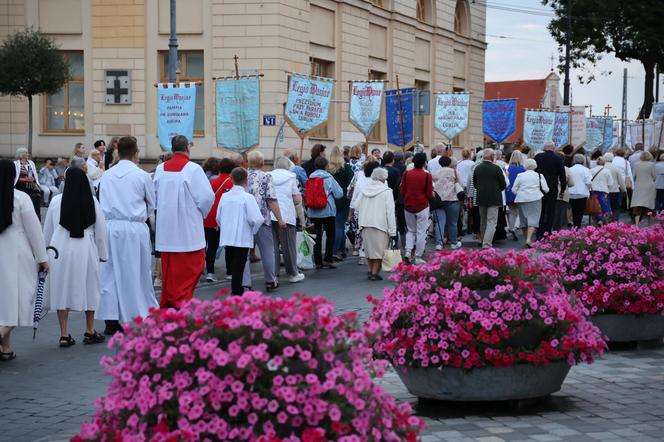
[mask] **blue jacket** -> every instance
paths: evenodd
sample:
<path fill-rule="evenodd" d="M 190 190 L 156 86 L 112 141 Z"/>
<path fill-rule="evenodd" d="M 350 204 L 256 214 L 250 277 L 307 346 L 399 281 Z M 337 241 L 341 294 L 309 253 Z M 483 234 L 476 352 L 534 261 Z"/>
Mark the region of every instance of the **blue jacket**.
<path fill-rule="evenodd" d="M 508 168 L 509 180 L 509 184 L 506 190 L 506 202 L 509 204 L 514 203 L 516 197 L 512 190 L 513 183 L 515 182 L 516 178 L 520 173 L 525 172 L 525 168 L 523 166 L 510 164 Z"/>
<path fill-rule="evenodd" d="M 323 170 L 316 170 L 308 177 L 311 178 L 320 177 L 324 179 L 324 185 L 327 196 L 327 206 L 321 209 L 316 209 L 308 208 L 308 214 L 309 218 L 319 218 L 336 217 L 336 208 L 335 199 L 341 198 L 343 195 L 343 190 L 331 174 Z"/>

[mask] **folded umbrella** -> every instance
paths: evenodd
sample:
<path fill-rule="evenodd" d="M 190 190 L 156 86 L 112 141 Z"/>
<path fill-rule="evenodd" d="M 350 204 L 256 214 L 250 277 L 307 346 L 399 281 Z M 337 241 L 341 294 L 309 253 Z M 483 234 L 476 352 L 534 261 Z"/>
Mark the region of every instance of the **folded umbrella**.
<path fill-rule="evenodd" d="M 44 297 L 44 289 L 47 272 L 41 271 L 38 274 L 38 282 L 36 292 L 35 304 L 35 308 L 33 318 L 33 342 L 35 339 L 38 326 L 42 318 Z M 47 250 L 54 250 L 54 259 L 58 259 L 59 253 L 57 249 L 53 246 L 48 246 Z"/>

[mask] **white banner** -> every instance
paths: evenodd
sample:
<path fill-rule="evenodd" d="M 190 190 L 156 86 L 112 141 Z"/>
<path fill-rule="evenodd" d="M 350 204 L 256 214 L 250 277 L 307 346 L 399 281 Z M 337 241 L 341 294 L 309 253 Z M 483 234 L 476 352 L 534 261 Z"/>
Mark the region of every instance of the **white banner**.
<path fill-rule="evenodd" d="M 545 142 L 549 141 L 553 141 L 553 136 L 555 125 L 556 113 L 551 111 L 526 110 L 524 117 L 524 125 L 523 134 L 524 142 L 534 150 L 542 150 Z"/>
<path fill-rule="evenodd" d="M 384 89 L 384 82 L 370 81 L 352 81 L 350 84 L 350 95 L 349 118 L 355 127 L 367 137 L 372 130 L 376 123 L 380 118 L 381 107 Z"/>
<path fill-rule="evenodd" d="M 558 110 L 565 112 L 570 112 L 570 142 L 574 147 L 578 147 L 586 142 L 586 131 L 585 110 L 585 106 L 561 106 Z"/>
<path fill-rule="evenodd" d="M 450 140 L 466 129 L 468 125 L 470 93 L 436 93 L 434 125 L 436 129 Z"/>
<path fill-rule="evenodd" d="M 642 143 L 647 150 L 654 146 L 658 146 L 659 150 L 664 148 L 664 127 L 661 121 L 647 120 L 644 122 L 640 120 L 627 123 L 626 128 L 626 137 L 625 144 L 629 147 L 633 149 L 637 143 Z M 645 130 L 645 137 L 644 134 L 644 128 Z"/>

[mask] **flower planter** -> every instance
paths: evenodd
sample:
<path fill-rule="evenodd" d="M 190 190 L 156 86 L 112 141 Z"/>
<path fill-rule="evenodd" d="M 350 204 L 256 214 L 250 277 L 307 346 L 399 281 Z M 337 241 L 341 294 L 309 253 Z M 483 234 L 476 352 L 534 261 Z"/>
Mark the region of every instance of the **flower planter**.
<path fill-rule="evenodd" d="M 608 337 L 608 341 L 613 342 L 626 342 L 647 340 L 662 339 L 664 336 L 664 316 L 651 314 L 647 315 L 604 314 L 600 314 L 589 317 L 591 321 Z"/>
<path fill-rule="evenodd" d="M 485 367 L 466 370 L 458 368 L 446 367 L 441 370 L 434 368 L 423 368 L 401 367 L 395 369 L 411 394 L 421 398 L 451 401 L 492 401 L 530 399 L 546 396 L 560 390 L 561 386 L 571 367 L 567 362 L 561 361 L 546 365 L 538 366 L 526 364 L 519 364 L 503 367 Z"/>

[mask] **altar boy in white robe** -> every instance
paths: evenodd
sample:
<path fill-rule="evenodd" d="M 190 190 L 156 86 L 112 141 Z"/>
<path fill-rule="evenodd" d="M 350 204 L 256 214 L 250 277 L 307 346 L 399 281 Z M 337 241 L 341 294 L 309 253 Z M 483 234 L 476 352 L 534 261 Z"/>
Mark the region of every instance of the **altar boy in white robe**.
<path fill-rule="evenodd" d="M 156 250 L 161 252 L 162 270 L 162 291 L 160 302 L 162 308 L 179 308 L 182 304 L 191 299 L 205 265 L 205 249 L 206 245 L 203 222 L 214 202 L 215 196 L 208 179 L 201 167 L 197 164 L 189 161 L 190 144 L 186 137 L 177 134 L 171 141 L 173 158 L 159 165 L 154 173 L 154 179 L 157 203 L 156 232 Z"/>
<path fill-rule="evenodd" d="M 107 333 L 112 333 L 119 329 L 118 321 L 125 323 L 139 316 L 144 317 L 148 315 L 150 307 L 158 307 L 151 278 L 151 248 L 149 228 L 145 221 L 154 213 L 155 201 L 154 186 L 149 174 L 137 166 L 139 151 L 135 137 L 123 137 L 118 142 L 117 150 L 119 157 L 118 163 L 112 168 L 105 172 L 100 182 L 100 204 L 107 222 L 108 261 L 101 264 L 101 293 L 100 306 L 95 317 L 107 321 Z"/>
<path fill-rule="evenodd" d="M 244 191 L 247 184 L 248 174 L 245 169 L 238 167 L 231 172 L 233 187 L 222 196 L 217 210 L 216 219 L 220 229 L 220 244 L 227 249 L 232 280 L 231 285 L 233 295 L 241 295 L 243 291 L 242 283 L 244 270 L 250 248 L 254 248 L 254 236 L 264 223 L 264 218 L 253 195 Z"/>

